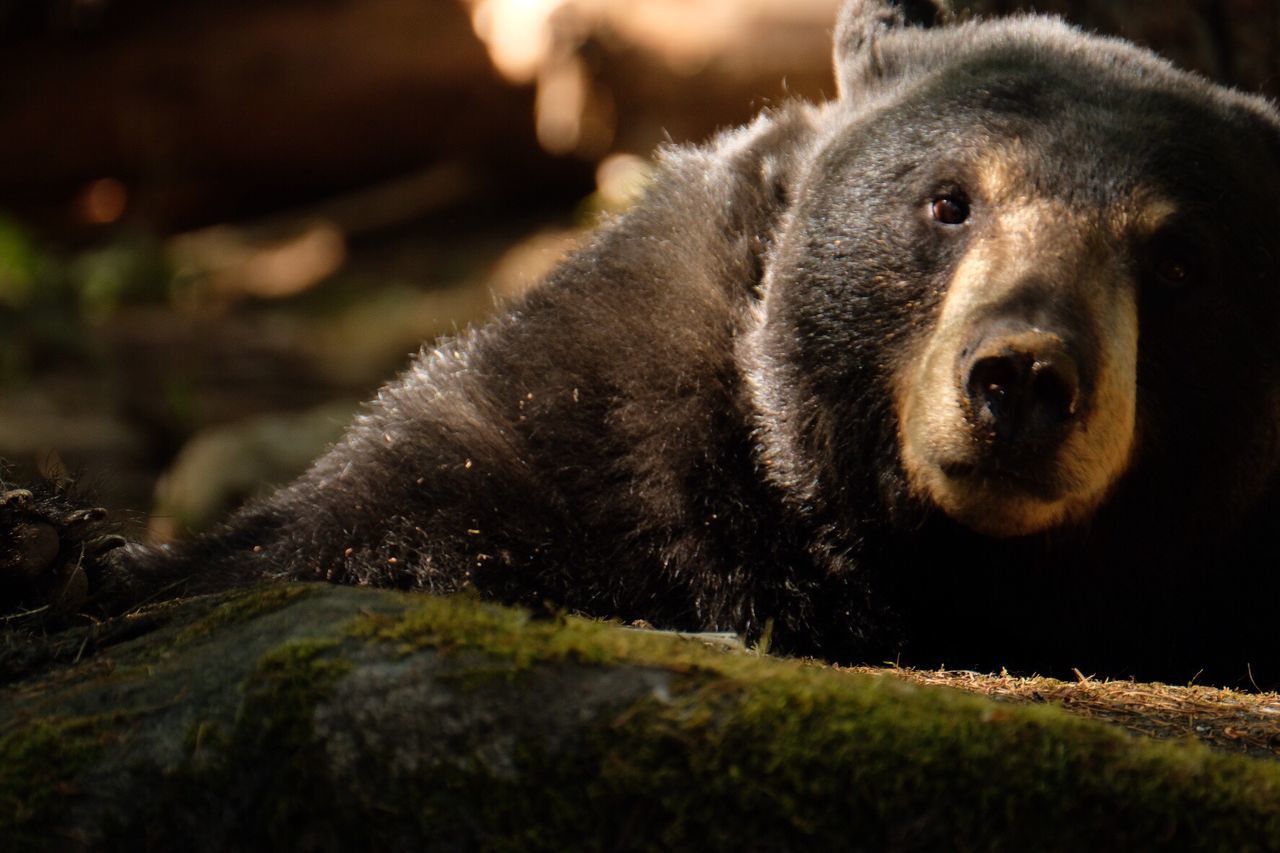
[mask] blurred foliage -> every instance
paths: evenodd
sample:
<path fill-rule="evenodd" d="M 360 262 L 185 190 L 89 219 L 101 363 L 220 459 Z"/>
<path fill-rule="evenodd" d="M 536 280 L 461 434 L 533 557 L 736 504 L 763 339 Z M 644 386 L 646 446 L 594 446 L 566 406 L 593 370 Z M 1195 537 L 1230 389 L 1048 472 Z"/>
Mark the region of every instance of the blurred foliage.
<path fill-rule="evenodd" d="M 41 259 L 27 233 L 14 222 L 0 216 L 0 306 L 14 311 L 24 308 L 29 301 L 40 273 Z"/>
<path fill-rule="evenodd" d="M 158 239 L 143 232 L 122 231 L 95 245 L 79 250 L 58 250 L 40 243 L 32 233 L 10 218 L 0 215 L 0 383 L 7 385 L 21 384 L 52 364 L 91 358 L 95 355 L 88 326 L 103 322 L 119 307 L 129 304 L 165 302 L 172 297 L 176 282 Z"/>

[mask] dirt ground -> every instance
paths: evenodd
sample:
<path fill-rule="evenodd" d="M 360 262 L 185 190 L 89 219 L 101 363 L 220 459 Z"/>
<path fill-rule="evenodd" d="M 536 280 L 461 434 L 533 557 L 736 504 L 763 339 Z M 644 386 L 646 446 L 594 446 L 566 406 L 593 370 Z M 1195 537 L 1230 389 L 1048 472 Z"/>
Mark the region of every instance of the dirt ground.
<path fill-rule="evenodd" d="M 1166 740 L 1195 739 L 1215 749 L 1258 757 L 1280 758 L 1280 694 L 1269 692 L 1253 693 L 1194 685 L 1182 686 L 1126 681 L 1098 680 L 1082 675 L 1073 683 L 1042 677 L 1017 677 L 1006 674 L 990 675 L 967 671 L 926 671 L 900 668 L 856 667 L 847 670 L 864 673 L 886 673 L 916 684 L 949 687 L 1003 701 L 1056 705 L 1073 714 L 1117 725 L 1133 733 Z"/>

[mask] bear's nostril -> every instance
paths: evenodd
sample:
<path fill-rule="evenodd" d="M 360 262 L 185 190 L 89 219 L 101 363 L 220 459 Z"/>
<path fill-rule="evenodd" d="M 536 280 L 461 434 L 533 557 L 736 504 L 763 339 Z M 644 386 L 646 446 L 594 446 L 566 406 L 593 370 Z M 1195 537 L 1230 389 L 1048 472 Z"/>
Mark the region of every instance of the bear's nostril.
<path fill-rule="evenodd" d="M 1019 389 L 1024 383 L 1025 367 L 1018 358 L 1011 355 L 1003 355 L 981 358 L 975 363 L 971 371 L 968 386 L 970 398 L 976 403 L 985 404 L 995 409 L 1002 407 L 1007 402 L 1016 402 L 1008 398 L 1017 394 Z"/>
<path fill-rule="evenodd" d="M 1035 444 L 1051 438 L 1077 415 L 1079 406 L 1079 375 L 1075 363 L 1059 345 L 1019 346 L 1017 341 L 998 341 L 981 348 L 972 362 L 966 382 L 971 411 L 977 423 L 991 439 L 1008 444 Z"/>
<path fill-rule="evenodd" d="M 1076 414 L 1078 407 L 1078 379 L 1074 363 L 1068 359 L 1061 358 L 1051 362 L 1045 361 L 1036 361 L 1032 367 L 1031 393 L 1032 399 L 1043 411 L 1042 413 L 1055 423 L 1068 420 Z"/>

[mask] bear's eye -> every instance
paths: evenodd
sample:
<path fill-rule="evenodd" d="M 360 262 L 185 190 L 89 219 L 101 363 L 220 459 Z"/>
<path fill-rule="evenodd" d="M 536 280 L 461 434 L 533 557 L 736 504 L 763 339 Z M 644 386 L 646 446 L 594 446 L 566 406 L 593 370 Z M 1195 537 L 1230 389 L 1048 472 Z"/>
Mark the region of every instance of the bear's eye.
<path fill-rule="evenodd" d="M 1185 285 L 1191 277 L 1191 271 L 1187 262 L 1181 257 L 1174 255 L 1166 255 L 1157 260 L 1154 267 L 1156 274 L 1165 285 L 1176 288 Z"/>
<path fill-rule="evenodd" d="M 934 199 L 931 204 L 931 213 L 934 220 L 944 225 L 962 225 L 968 218 L 970 213 L 969 200 L 962 195 L 953 193 Z"/>
<path fill-rule="evenodd" d="M 1151 246 L 1149 258 L 1149 268 L 1161 285 L 1170 289 L 1180 289 L 1190 286 L 1200 277 L 1199 250 L 1187 234 L 1170 232 L 1159 235 Z"/>

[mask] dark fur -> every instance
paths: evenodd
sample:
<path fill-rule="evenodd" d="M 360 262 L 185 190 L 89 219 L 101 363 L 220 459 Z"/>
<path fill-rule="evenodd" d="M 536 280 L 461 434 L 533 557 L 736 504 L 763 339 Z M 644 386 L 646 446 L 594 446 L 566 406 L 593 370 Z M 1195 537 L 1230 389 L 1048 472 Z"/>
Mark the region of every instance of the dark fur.
<path fill-rule="evenodd" d="M 1280 682 L 1275 610 L 1277 402 L 1280 397 L 1276 201 L 1280 194 L 1280 120 L 1266 103 L 1213 86 L 1123 42 L 1090 37 L 1049 19 L 1025 18 L 924 30 L 910 25 L 935 18 L 929 5 L 851 2 L 837 27 L 839 101 L 780 109 L 701 148 L 668 149 L 645 200 L 613 222 L 508 314 L 425 353 L 366 408 L 344 439 L 296 483 L 236 515 L 224 530 L 166 552 L 130 547 L 100 579 L 99 600 L 122 606 L 181 576 L 195 592 L 270 575 L 446 592 L 472 587 L 487 597 L 691 629 L 772 630 L 775 648 L 848 660 L 905 659 L 960 666 L 1098 670 L 1185 679 L 1205 667 L 1219 680 L 1240 677 L 1250 661 L 1257 677 Z M 1174 194 L 1191 214 L 1179 224 L 1205 264 L 1203 285 L 1173 295 L 1142 283 L 1138 450 L 1128 474 L 1088 524 L 1006 541 L 969 532 L 910 494 L 900 463 L 891 375 L 930 329 L 958 250 L 931 237 L 914 211 L 957 149 L 1015 136 L 1033 148 L 1041 189 L 1078 205 L 1101 205 L 1140 182 Z M 1135 274 L 1141 281 L 1142 247 L 1133 247 Z"/>

